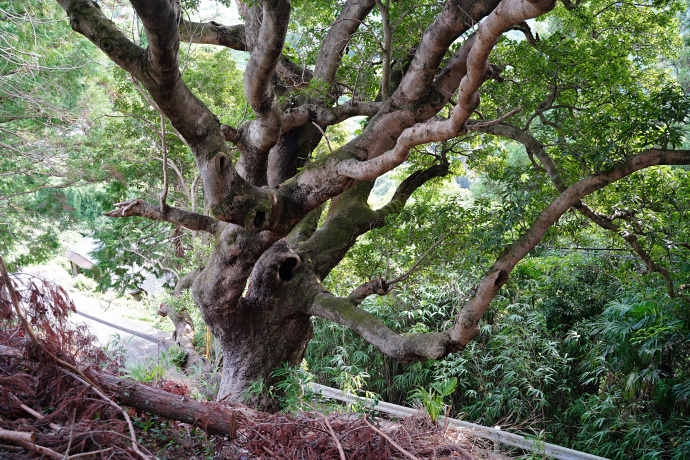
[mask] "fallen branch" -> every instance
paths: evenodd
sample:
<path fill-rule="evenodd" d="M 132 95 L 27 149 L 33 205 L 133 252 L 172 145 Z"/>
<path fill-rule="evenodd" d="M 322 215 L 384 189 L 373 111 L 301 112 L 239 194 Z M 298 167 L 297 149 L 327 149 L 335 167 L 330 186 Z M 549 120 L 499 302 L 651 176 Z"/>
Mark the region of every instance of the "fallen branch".
<path fill-rule="evenodd" d="M 66 459 L 69 460 L 73 460 L 81 458 L 85 458 L 91 456 L 95 456 L 102 453 L 106 453 L 111 451 L 114 449 L 111 447 L 103 449 L 100 450 L 71 455 Z"/>
<path fill-rule="evenodd" d="M 93 377 L 100 383 L 99 388 L 91 387 L 97 394 L 122 411 L 122 408 L 112 400 L 117 400 L 126 406 L 132 407 L 139 410 L 200 427 L 210 434 L 222 435 L 234 438 L 238 423 L 238 417 L 245 413 L 254 415 L 258 413 L 243 406 L 239 408 L 220 402 L 200 402 L 188 397 L 153 388 L 137 382 L 128 380 L 103 372 L 93 371 Z M 86 384 L 84 380 L 70 371 L 63 369 L 62 371 L 74 379 Z M 13 355 L 21 355 L 21 351 L 8 347 L 4 348 L 14 350 Z M 32 362 L 27 360 L 26 365 L 31 368 Z M 108 398 L 105 393 L 112 394 L 112 398 Z"/>
<path fill-rule="evenodd" d="M 200 402 L 185 396 L 177 395 L 153 388 L 133 381 L 125 380 L 109 374 L 103 373 L 97 375 L 101 384 L 107 391 L 112 393 L 116 399 L 124 405 L 140 410 L 200 427 L 210 434 L 223 435 L 234 439 L 237 426 L 238 411 L 230 405 L 218 402 Z M 242 410 L 246 412 L 251 412 L 250 408 Z"/>
<path fill-rule="evenodd" d="M 23 354 L 18 350 L 14 348 L 2 345 L 0 345 L 0 356 L 10 357 L 22 359 L 23 358 Z"/>
<path fill-rule="evenodd" d="M 45 419 L 45 416 L 36 411 L 22 403 L 20 399 L 15 395 L 11 393 L 11 396 L 19 405 L 23 410 L 39 420 Z M 55 431 L 59 431 L 63 428 L 58 425 L 53 423 L 49 423 L 49 427 Z"/>
<path fill-rule="evenodd" d="M 150 460 L 150 457 L 139 450 L 139 446 L 136 440 L 136 434 L 130 418 L 126 411 L 107 396 L 96 386 L 89 383 L 88 379 L 84 379 L 70 371 L 63 368 L 62 371 L 74 379 L 88 386 L 100 397 L 118 411 L 121 412 L 128 426 L 132 444 L 132 448 L 143 460 Z"/>
<path fill-rule="evenodd" d="M 327 417 L 320 412 L 316 411 L 316 412 L 324 421 L 330 434 L 334 441 L 337 447 L 341 460 L 346 460 L 346 458 L 342 445 L 336 435 L 330 423 L 329 422 Z"/>
<path fill-rule="evenodd" d="M 0 428 L 0 439 L 7 441 L 11 443 L 22 447 L 34 453 L 39 455 L 57 459 L 63 460 L 67 457 L 51 449 L 39 445 L 34 442 L 34 434 L 29 432 L 11 431 Z"/>
<path fill-rule="evenodd" d="M 78 368 L 58 358 L 48 351 L 36 335 L 35 332 L 30 325 L 25 313 L 19 302 L 19 298 L 14 288 L 11 280 L 5 266 L 2 256 L 0 256 L 0 274 L 4 280 L 4 284 L 9 294 L 18 316 L 23 326 L 25 331 L 33 343 L 40 347 L 45 352 L 47 356 L 54 360 L 57 364 L 81 375 L 92 385 L 94 385 Z"/>
<path fill-rule="evenodd" d="M 20 319 L 25 331 L 33 343 L 41 348 L 44 353 L 60 367 L 63 371 L 79 381 L 89 386 L 103 399 L 121 412 L 124 416 L 129 426 L 133 450 L 144 460 L 148 460 L 151 458 L 139 450 L 135 432 L 130 419 L 126 412 L 109 398 L 79 369 L 71 364 L 60 359 L 50 352 L 37 337 L 35 332 L 30 325 L 25 313 L 20 304 L 19 299 L 13 285 L 5 266 L 3 258 L 0 255 L 0 271 L 6 288 L 9 294 L 18 316 Z M 58 458 L 65 458 L 61 456 Z"/>
<path fill-rule="evenodd" d="M 393 446 L 404 455 L 413 460 L 419 460 L 419 458 L 413 455 L 397 443 L 390 437 L 382 431 L 369 422 L 366 414 L 363 418 L 364 422 L 374 431 L 384 438 Z"/>

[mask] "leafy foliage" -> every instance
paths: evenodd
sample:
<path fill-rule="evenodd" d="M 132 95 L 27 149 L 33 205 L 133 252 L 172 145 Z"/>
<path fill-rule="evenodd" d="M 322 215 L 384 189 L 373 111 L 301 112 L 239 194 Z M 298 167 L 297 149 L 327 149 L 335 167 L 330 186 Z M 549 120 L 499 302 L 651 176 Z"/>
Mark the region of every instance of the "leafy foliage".
<path fill-rule="evenodd" d="M 413 392 L 411 397 L 420 402 L 427 412 L 432 422 L 436 421 L 439 415 L 443 413 L 446 406 L 444 403 L 444 399 L 453 393 L 457 384 L 457 378 L 454 377 L 444 382 L 433 382 L 429 390 L 419 387 Z"/>
<path fill-rule="evenodd" d="M 257 381 L 250 391 L 278 395 L 287 406 L 301 408 L 302 385 L 313 377 L 356 394 L 375 393 L 397 404 L 419 397 L 434 419 L 449 400 L 454 410 L 479 423 L 510 425 L 532 434 L 544 432 L 549 440 L 612 458 L 683 458 L 690 449 L 688 418 L 690 407 L 687 303 L 679 286 L 689 285 L 688 240 L 689 179 L 687 167 L 661 167 L 639 172 L 587 197 L 587 205 L 600 215 L 615 216 L 618 229 L 606 234 L 573 212 L 563 216 L 501 291 L 482 325 L 482 336 L 463 352 L 442 360 L 403 365 L 383 356 L 359 336 L 339 325 L 317 319 L 304 368 L 275 370 L 270 383 Z M 502 119 L 489 126 L 512 127 L 533 140 L 555 162 L 558 174 L 547 171 L 532 147 L 474 132 L 448 142 L 417 147 L 406 162 L 379 182 L 372 193 L 371 206 L 382 210 L 399 184 L 417 171 L 447 161 L 449 177 L 428 182 L 386 218 L 385 226 L 366 232 L 324 283 L 335 293 L 347 295 L 355 285 L 377 278 L 398 281 L 390 295 L 366 299 L 361 305 L 398 333 L 446 331 L 461 304 L 470 297 L 483 269 L 526 229 L 559 192 L 556 177 L 566 187 L 595 171 L 606 171 L 645 148 L 676 148 L 687 144 L 688 100 L 687 48 L 681 49 L 678 18 L 685 5 L 678 1 L 643 0 L 634 4 L 589 0 L 570 10 L 560 3 L 552 14 L 502 38 L 491 56 L 503 74 L 482 87 L 482 104 L 474 121 Z M 212 241 L 166 223 L 102 219 L 99 214 L 113 203 L 135 197 L 158 202 L 163 168 L 170 174 L 168 203 L 203 214 L 203 197 L 191 151 L 145 92 L 121 69 L 98 73 L 76 56 L 84 54 L 80 40 L 54 46 L 68 30 L 64 21 L 52 29 L 43 22 L 26 22 L 24 16 L 59 17 L 54 9 L 32 0 L 26 6 L 0 1 L 0 8 L 9 20 L 0 24 L 0 33 L 8 47 L 0 49 L 1 147 L 0 247 L 15 267 L 45 258 L 57 248 L 57 234 L 68 227 L 94 234 L 104 245 L 99 254 L 100 286 L 123 289 L 141 280 L 135 265 L 158 274 L 169 271 L 181 274 L 205 261 Z M 424 29 L 443 5 L 401 1 L 378 3 L 379 13 L 367 16 L 342 56 L 335 89 L 317 78 L 277 97 L 281 110 L 308 101 L 374 100 L 385 91 L 380 81 L 389 53 L 394 74 L 404 71 Z M 181 49 L 182 79 L 223 123 L 238 127 L 255 116 L 248 107 L 233 53 L 200 46 Z M 307 69 L 313 68 L 329 23 L 335 20 L 341 8 L 336 1 L 293 2 L 291 34 L 282 54 Z M 138 19 L 127 9 L 108 4 L 137 44 L 147 45 Z M 308 153 L 313 160 L 348 142 L 349 132 L 330 126 L 327 143 Z M 656 265 L 632 260 L 622 238 L 632 234 Z M 200 327 L 202 319 L 188 294 L 170 301 L 189 311 Z M 131 371 L 146 379 L 158 373 L 156 366 Z M 183 1 L 184 10 L 199 9 L 199 1 Z M 27 43 L 25 56 L 13 52 L 19 43 Z M 386 49 L 387 23 L 395 40 Z M 519 107 L 523 110 L 505 120 L 503 115 Z M 665 63 L 674 62 L 678 81 Z M 464 189 L 454 186 L 462 176 Z"/>
<path fill-rule="evenodd" d="M 610 237 L 568 215 L 556 228 L 565 231 L 553 236 L 517 267 L 514 278 L 500 294 L 481 327 L 481 336 L 462 353 L 438 360 L 402 366 L 380 355 L 372 346 L 339 325 L 317 321 L 315 336 L 306 353 L 310 368 L 320 382 L 339 386 L 338 375 L 360 375 L 366 390 L 373 391 L 386 401 L 403 404 L 413 396 L 423 399 L 435 414 L 442 405 L 437 395 L 456 378 L 458 390 L 451 397 L 451 411 L 480 424 L 508 426 L 555 443 L 612 458 L 681 458 L 688 453 L 683 420 L 688 414 L 688 318 L 685 300 L 667 298 L 662 279 L 639 275 L 640 263 L 611 241 Z M 365 299 L 364 306 L 398 332 L 444 330 L 475 279 L 473 265 L 489 256 L 496 243 L 511 227 L 475 225 L 464 230 L 464 238 L 475 243 L 461 248 L 452 258 L 453 245 L 438 252 L 448 270 L 417 271 L 413 282 L 385 297 Z M 392 270 L 401 270 L 455 219 L 473 209 L 471 197 L 464 197 L 463 209 L 439 206 L 428 197 L 407 207 L 401 222 L 413 224 L 398 231 L 394 222 L 380 233 L 370 232 L 352 251 L 360 265 L 346 261 L 344 273 L 336 272 L 332 283 L 352 284 L 376 274 L 375 264 L 388 261 Z M 596 195 L 603 207 L 638 199 L 647 202 L 654 199 L 646 184 L 685 179 L 686 170 L 662 168 L 620 183 L 615 193 Z M 688 279 L 680 248 L 671 248 L 669 262 L 675 260 L 675 278 L 681 283 Z M 668 222 L 666 239 L 686 240 L 685 219 Z M 507 194 L 487 194 L 484 188 L 476 200 L 506 200 Z M 668 202 L 683 208 L 682 195 Z M 658 233 L 665 224 L 665 215 L 659 214 Z M 494 212 L 505 213 L 505 203 Z M 494 182 L 498 191 L 505 180 Z M 654 206 L 641 212 L 654 213 Z M 645 219 L 655 225 L 655 219 Z"/>
<path fill-rule="evenodd" d="M 84 40 L 62 41 L 69 29 L 69 25 L 59 21 L 58 6 L 36 1 L 18 2 L 0 2 L 0 13 L 3 18 L 0 29 L 0 252 L 6 255 L 10 269 L 45 260 L 59 248 L 59 233 L 69 228 L 79 227 L 74 222 L 80 218 L 81 207 L 74 205 L 79 194 L 73 186 L 86 184 L 91 178 L 80 170 L 75 160 L 93 145 L 94 136 L 86 119 L 92 92 L 87 82 L 93 69 L 89 61 L 93 51 L 85 49 Z"/>

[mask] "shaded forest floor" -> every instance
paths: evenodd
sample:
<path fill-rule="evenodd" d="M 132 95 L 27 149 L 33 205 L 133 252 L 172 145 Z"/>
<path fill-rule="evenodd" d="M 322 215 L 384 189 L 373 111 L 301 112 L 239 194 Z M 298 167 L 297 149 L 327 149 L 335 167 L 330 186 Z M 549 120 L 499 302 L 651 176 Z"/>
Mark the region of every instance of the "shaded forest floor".
<path fill-rule="evenodd" d="M 13 347 L 1 349 L 0 378 L 2 385 L 0 403 L 0 436 L 0 458 L 30 458 L 37 455 L 46 458 L 86 458 L 249 459 L 262 458 L 279 459 L 385 459 L 405 458 L 468 459 L 498 458 L 489 454 L 486 443 L 466 434 L 436 425 L 423 415 L 398 421 L 375 419 L 362 413 L 344 413 L 315 411 L 271 414 L 255 411 L 237 404 L 227 405 L 232 411 L 229 432 L 225 435 L 211 435 L 205 432 L 205 413 L 198 411 L 196 424 L 184 423 L 125 406 L 125 412 L 131 421 L 131 426 L 121 412 L 71 372 L 47 361 L 39 362 L 36 347 L 29 345 L 22 351 Z M 185 386 L 171 381 L 160 381 L 151 385 L 183 400 L 190 397 Z M 98 380 L 102 370 L 83 370 L 112 401 L 119 398 Z M 212 403 L 208 403 L 208 410 L 220 410 Z M 24 436 L 19 441 L 11 434 Z M 7 336 L 0 339 L 7 344 Z"/>
<path fill-rule="evenodd" d="M 156 415 L 156 406 L 147 410 L 117 404 L 132 388 L 121 379 L 122 362 L 105 353 L 84 325 L 75 326 L 67 321 L 68 314 L 74 307 L 66 292 L 53 283 L 33 278 L 18 286 L 14 299 L 0 284 L 0 436 L 0 458 L 91 458 L 114 459 L 144 458 L 229 459 L 283 458 L 288 459 L 394 459 L 398 458 L 471 459 L 505 458 L 492 452 L 487 443 L 466 432 L 445 429 L 431 422 L 425 414 L 400 421 L 389 421 L 362 413 L 323 411 L 319 410 L 271 414 L 255 411 L 239 404 L 201 403 L 194 401 L 183 381 L 160 380 L 147 386 L 161 390 L 162 400 L 150 405 L 197 404 L 184 422 Z M 209 420 L 226 412 L 228 416 L 222 432 Z M 115 386 L 107 382 L 117 375 Z"/>

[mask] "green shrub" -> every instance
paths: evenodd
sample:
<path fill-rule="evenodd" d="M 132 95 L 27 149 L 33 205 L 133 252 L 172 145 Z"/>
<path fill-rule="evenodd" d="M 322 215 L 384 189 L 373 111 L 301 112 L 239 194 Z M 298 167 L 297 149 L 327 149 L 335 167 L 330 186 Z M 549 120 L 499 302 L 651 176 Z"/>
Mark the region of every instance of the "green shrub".
<path fill-rule="evenodd" d="M 94 280 L 83 275 L 84 274 L 79 274 L 74 279 L 74 287 L 79 290 L 86 292 L 94 292 L 98 286 L 98 283 Z"/>

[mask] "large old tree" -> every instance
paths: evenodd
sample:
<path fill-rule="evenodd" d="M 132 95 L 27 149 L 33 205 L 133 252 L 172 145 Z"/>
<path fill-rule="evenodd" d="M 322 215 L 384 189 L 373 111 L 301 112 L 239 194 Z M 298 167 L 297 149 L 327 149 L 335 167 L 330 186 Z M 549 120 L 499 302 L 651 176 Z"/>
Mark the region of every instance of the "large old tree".
<path fill-rule="evenodd" d="M 589 54 L 572 51 L 577 37 L 566 30 L 540 42 L 525 21 L 548 14 L 555 6 L 555 0 L 448 0 L 441 4 L 417 4 L 405 1 L 362 0 L 316 3 L 311 23 L 303 5 L 291 5 L 290 0 L 262 0 L 240 3 L 244 25 L 191 22 L 178 2 L 169 0 L 130 0 L 145 31 L 145 45 L 138 44 L 92 0 L 57 0 L 67 13 L 73 30 L 85 36 L 144 88 L 192 152 L 211 214 L 202 215 L 168 205 L 164 193 L 156 204 L 137 199 L 118 204 L 110 217 L 145 217 L 212 234 L 215 248 L 202 270 L 195 271 L 191 290 L 204 319 L 223 348 L 224 364 L 218 397 L 233 399 L 283 362 L 299 363 L 312 336 L 311 316 L 319 316 L 351 328 L 385 354 L 403 362 L 440 358 L 463 349 L 479 332 L 478 322 L 518 262 L 526 256 L 565 212 L 572 208 L 602 227 L 626 239 L 651 270 L 667 278 L 669 295 L 681 295 L 668 272 L 653 262 L 634 234 L 615 221 L 631 214 L 607 215 L 583 203 L 583 198 L 650 165 L 690 165 L 690 151 L 668 149 L 680 145 L 665 135 L 686 118 L 684 109 L 666 110 L 667 123 L 650 136 L 617 101 L 635 92 L 621 87 L 624 72 L 640 100 L 651 96 L 620 61 L 650 74 L 657 71 L 640 57 L 649 54 L 660 29 L 673 27 L 668 1 L 631 5 L 564 1 L 552 30 L 568 26 L 562 18 L 568 14 L 591 25 L 577 25 L 596 46 L 588 45 Z M 417 189 L 434 178 L 450 174 L 453 159 L 446 149 L 433 147 L 464 136 L 469 132 L 509 139 L 524 144 L 535 174 L 550 184 L 550 194 L 516 239 L 501 252 L 460 307 L 453 325 L 443 332 L 399 334 L 359 306 L 367 296 L 388 294 L 392 280 L 376 279 L 355 287 L 347 297 L 335 296 L 321 283 L 365 232 L 386 225 L 386 217 L 398 213 Z M 254 117 L 238 126 L 225 125 L 182 81 L 180 42 L 210 44 L 249 52 L 243 87 Z M 332 126 L 357 115 L 368 117 L 360 133 L 343 146 L 321 155 L 312 154 Z M 521 31 L 524 63 L 535 75 L 525 75 L 518 61 L 509 66 L 491 63 L 491 53 L 507 30 Z M 404 164 L 408 173 L 387 205 L 373 210 L 367 200 L 376 178 Z M 299 60 L 288 31 L 299 7 L 299 17 L 293 31 L 321 32 Z M 607 55 L 617 34 L 636 38 L 628 43 L 640 48 L 617 50 L 618 69 Z M 502 99 L 480 101 L 480 90 L 489 80 L 494 87 L 507 87 Z M 587 76 L 578 61 L 602 60 L 600 69 Z M 646 37 L 636 27 L 654 19 L 658 28 Z M 617 116 L 629 130 L 606 129 Z M 538 73 L 544 55 L 544 64 L 563 71 Z M 593 135 L 589 144 L 582 142 L 584 129 Z M 578 152 L 578 145 L 595 145 L 589 152 Z M 620 29 L 612 26 L 618 14 L 622 19 Z M 651 108 L 647 117 L 662 117 Z M 638 16 L 637 7 L 651 17 Z M 579 120 L 568 126 L 564 118 Z M 643 140 L 626 142 L 624 136 Z"/>

